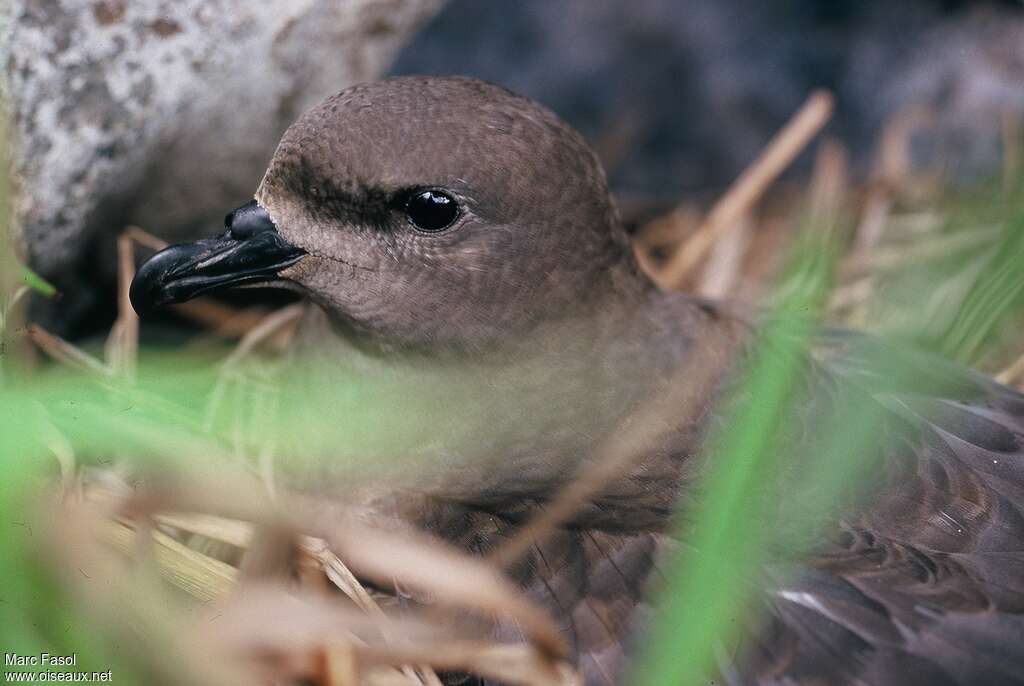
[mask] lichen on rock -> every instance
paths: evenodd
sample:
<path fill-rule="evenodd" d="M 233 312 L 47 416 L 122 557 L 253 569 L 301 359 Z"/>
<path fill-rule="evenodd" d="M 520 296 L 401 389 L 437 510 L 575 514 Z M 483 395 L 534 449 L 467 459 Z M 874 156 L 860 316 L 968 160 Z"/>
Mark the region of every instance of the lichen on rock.
<path fill-rule="evenodd" d="M 211 232 L 227 210 L 249 199 L 282 131 L 297 114 L 329 94 L 351 84 L 378 76 L 404 41 L 444 0 L 11 0 L 0 12 L 5 98 L 9 103 L 14 139 L 13 161 L 17 189 L 16 218 L 30 263 L 66 290 L 84 289 L 103 268 L 94 254 L 98 241 L 112 236 L 127 224 L 137 224 L 170 240 Z"/>

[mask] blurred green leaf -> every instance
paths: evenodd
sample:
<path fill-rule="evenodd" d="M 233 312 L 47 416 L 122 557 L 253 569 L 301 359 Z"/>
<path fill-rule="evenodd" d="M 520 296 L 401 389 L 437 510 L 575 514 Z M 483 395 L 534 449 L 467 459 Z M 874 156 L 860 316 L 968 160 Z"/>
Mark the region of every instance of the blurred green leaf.
<path fill-rule="evenodd" d="M 58 292 L 56 288 L 32 270 L 23 265 L 20 265 L 23 283 L 36 292 L 46 297 L 54 297 Z"/>
<path fill-rule="evenodd" d="M 708 472 L 701 487 L 704 497 L 699 509 L 680 521 L 676 534 L 685 546 L 673 562 L 664 588 L 660 590 L 657 617 L 645 652 L 635 671 L 639 686 L 673 686 L 701 683 L 713 672 L 716 651 L 737 632 L 751 597 L 752 585 L 770 523 L 761 506 L 761 487 L 777 464 L 779 428 L 784 424 L 803 366 L 804 355 L 831 277 L 834 252 L 823 248 L 820 240 L 804 237 L 786 273 L 779 301 L 768 317 L 718 433 L 709 438 Z"/>
<path fill-rule="evenodd" d="M 991 336 L 1001 322 L 1024 302 L 1024 212 L 1009 221 L 1001 239 L 982 268 L 957 311 L 956 316 L 941 340 L 940 347 L 944 355 L 967 364 L 976 360 L 983 345 Z"/>

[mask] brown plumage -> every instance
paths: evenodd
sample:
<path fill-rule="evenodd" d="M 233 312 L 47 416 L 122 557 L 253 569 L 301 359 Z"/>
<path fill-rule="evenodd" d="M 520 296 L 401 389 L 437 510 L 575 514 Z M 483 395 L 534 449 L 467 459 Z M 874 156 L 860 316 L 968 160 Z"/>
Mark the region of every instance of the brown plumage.
<path fill-rule="evenodd" d="M 398 379 L 412 389 L 437 389 L 437 403 L 473 411 L 453 419 L 440 410 L 427 435 L 408 450 L 432 468 L 413 483 L 389 484 L 392 512 L 471 551 L 487 554 L 578 472 L 626 416 L 687 369 L 702 349 L 722 388 L 744 347 L 749 326 L 726 309 L 658 291 L 637 267 L 596 158 L 579 136 L 548 111 L 503 89 L 468 79 L 407 77 L 349 88 L 304 115 L 286 133 L 255 198 L 232 217 L 221 239 L 169 248 L 141 268 L 131 293 L 138 310 L 238 282 L 286 282 L 321 306 L 304 325 L 310 355 L 349 373 Z M 722 677 L 739 683 L 1008 684 L 1024 680 L 1024 397 L 975 373 L 856 334 L 828 331 L 804 365 L 803 404 L 785 433 L 797 465 L 814 458 L 821 421 L 853 402 L 878 408 L 878 445 L 865 498 L 827 527 L 795 574 L 784 554 L 750 573 L 762 587 L 758 601 L 769 619 L 751 626 L 738 653 L 722 662 Z M 694 494 L 703 438 L 715 420 L 713 391 L 643 452 L 628 475 L 613 482 L 549 539 L 539 542 L 513 572 L 526 590 L 559 618 L 589 684 L 611 683 L 620 678 L 632 638 L 642 631 L 660 559 L 674 544 L 665 533 L 674 509 Z M 782 476 L 764 491 L 798 501 L 797 482 Z"/>

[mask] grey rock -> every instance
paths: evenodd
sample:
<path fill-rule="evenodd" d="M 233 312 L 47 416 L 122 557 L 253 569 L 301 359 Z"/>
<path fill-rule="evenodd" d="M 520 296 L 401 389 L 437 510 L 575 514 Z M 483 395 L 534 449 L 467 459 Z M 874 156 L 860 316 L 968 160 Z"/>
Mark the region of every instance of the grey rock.
<path fill-rule="evenodd" d="M 18 190 L 16 213 L 22 242 L 32 265 L 67 289 L 86 284 L 97 272 L 97 241 L 132 223 L 172 240 L 211 232 L 229 209 L 250 199 L 282 132 L 297 115 L 338 88 L 379 76 L 406 38 L 442 4 L 441 0 L 15 0 L 0 9 L 7 96 L 13 121 L 15 178 Z"/>

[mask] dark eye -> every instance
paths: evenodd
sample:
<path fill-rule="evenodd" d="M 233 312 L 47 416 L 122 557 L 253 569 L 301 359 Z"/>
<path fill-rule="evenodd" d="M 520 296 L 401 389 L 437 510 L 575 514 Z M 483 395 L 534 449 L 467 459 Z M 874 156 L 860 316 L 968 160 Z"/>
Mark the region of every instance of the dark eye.
<path fill-rule="evenodd" d="M 416 228 L 425 232 L 437 232 L 445 229 L 452 225 L 459 217 L 460 211 L 458 204 L 452 197 L 442 192 L 434 190 L 415 191 L 409 198 L 404 209 L 409 221 Z"/>

